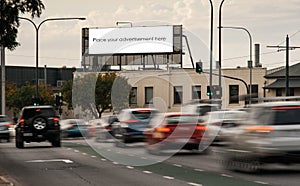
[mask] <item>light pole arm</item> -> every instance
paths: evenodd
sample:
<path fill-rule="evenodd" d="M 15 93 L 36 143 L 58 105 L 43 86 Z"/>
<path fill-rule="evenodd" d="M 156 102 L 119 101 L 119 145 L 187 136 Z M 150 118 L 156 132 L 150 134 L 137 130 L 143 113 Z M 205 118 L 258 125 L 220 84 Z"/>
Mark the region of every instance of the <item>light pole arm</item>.
<path fill-rule="evenodd" d="M 250 56 L 250 61 L 252 61 L 252 37 L 250 33 L 246 28 L 242 27 L 228 26 L 220 26 L 219 29 L 224 28 L 234 29 L 238 29 L 246 31 L 249 37 L 249 51 L 250 49 L 249 53 L 250 51 L 250 55 L 249 58 Z"/>

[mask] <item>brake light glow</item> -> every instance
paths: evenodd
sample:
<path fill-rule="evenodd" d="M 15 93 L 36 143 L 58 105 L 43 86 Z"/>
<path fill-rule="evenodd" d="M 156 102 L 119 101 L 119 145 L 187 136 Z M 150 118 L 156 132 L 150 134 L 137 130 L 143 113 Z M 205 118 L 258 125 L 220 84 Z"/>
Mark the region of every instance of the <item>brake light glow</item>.
<path fill-rule="evenodd" d="M 158 132 L 162 132 L 167 133 L 171 131 L 171 129 L 169 128 L 163 127 L 160 127 L 156 128 L 157 133 Z"/>
<path fill-rule="evenodd" d="M 196 128 L 196 130 L 203 130 L 201 131 L 207 130 L 207 127 L 205 126 L 197 125 Z"/>
<path fill-rule="evenodd" d="M 24 126 L 25 119 L 24 118 L 20 118 L 19 123 L 20 123 L 20 127 L 23 128 Z"/>
<path fill-rule="evenodd" d="M 129 123 L 135 123 L 140 121 L 138 120 L 125 120 L 122 122 Z"/>
<path fill-rule="evenodd" d="M 55 117 L 52 119 L 55 121 L 59 121 L 59 118 Z"/>
<path fill-rule="evenodd" d="M 278 107 L 273 107 L 272 110 L 285 110 L 296 109 L 300 109 L 300 106 L 280 106 Z"/>
<path fill-rule="evenodd" d="M 12 127 L 14 125 L 12 124 L 7 124 L 4 126 Z"/>
<path fill-rule="evenodd" d="M 274 130 L 274 128 L 270 126 L 249 126 L 245 128 L 247 129 L 246 130 L 250 131 L 265 132 L 270 132 Z"/>

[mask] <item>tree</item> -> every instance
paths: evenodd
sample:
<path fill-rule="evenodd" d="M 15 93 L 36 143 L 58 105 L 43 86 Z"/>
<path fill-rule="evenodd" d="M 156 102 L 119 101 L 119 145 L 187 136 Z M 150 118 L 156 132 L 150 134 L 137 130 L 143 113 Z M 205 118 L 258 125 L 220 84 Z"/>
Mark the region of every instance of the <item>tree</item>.
<path fill-rule="evenodd" d="M 26 84 L 18 88 L 15 83 L 11 84 L 7 84 L 6 87 L 6 104 L 9 108 L 14 110 L 16 112 L 20 111 L 24 106 L 26 106 L 33 105 L 32 100 L 35 94 L 35 85 L 31 85 L 27 82 Z M 44 105 L 53 105 L 54 103 L 54 97 L 51 90 L 50 86 L 45 86 L 43 85 L 39 87 L 40 92 L 39 93 L 41 97 L 42 98 L 43 98 Z"/>
<path fill-rule="evenodd" d="M 14 50 L 19 44 L 16 40 L 18 31 L 19 23 L 19 15 L 21 14 L 30 13 L 32 18 L 36 17 L 34 16 L 40 17 L 42 11 L 45 7 L 41 0 L 0 0 L 0 46 L 2 46 L 9 49 L 10 50 Z"/>
<path fill-rule="evenodd" d="M 60 92 L 62 92 L 62 96 L 64 101 L 68 104 L 68 107 L 69 109 L 72 108 L 72 92 L 73 82 L 74 81 L 70 80 L 66 82 L 61 89 Z"/>
<path fill-rule="evenodd" d="M 101 117 L 102 113 L 107 110 L 111 110 L 118 111 L 125 108 L 128 108 L 129 104 L 129 96 L 131 88 L 126 78 L 119 76 L 113 72 L 108 72 L 99 74 L 93 73 L 81 73 L 75 74 L 73 82 L 66 83 L 62 88 L 62 94 L 67 97 L 63 97 L 68 104 L 68 105 L 72 105 L 73 109 L 80 107 L 80 112 L 85 113 L 90 112 L 96 117 Z"/>

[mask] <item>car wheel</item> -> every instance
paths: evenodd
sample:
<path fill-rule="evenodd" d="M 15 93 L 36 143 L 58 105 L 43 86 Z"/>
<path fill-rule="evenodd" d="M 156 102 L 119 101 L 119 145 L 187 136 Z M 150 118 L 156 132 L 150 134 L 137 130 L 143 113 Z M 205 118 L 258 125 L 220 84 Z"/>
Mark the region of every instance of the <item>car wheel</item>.
<path fill-rule="evenodd" d="M 33 127 L 35 128 L 33 129 L 40 131 L 46 129 L 47 125 L 47 120 L 45 118 L 41 117 L 38 117 L 34 119 L 32 123 Z"/>
<path fill-rule="evenodd" d="M 24 148 L 24 142 L 21 136 L 20 135 L 16 135 L 16 139 L 15 142 L 16 148 Z"/>

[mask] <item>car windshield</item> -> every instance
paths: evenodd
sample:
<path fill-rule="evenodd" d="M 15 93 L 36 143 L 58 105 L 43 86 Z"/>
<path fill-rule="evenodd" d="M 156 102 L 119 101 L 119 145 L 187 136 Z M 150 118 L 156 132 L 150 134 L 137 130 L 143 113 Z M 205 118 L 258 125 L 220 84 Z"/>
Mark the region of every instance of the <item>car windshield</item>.
<path fill-rule="evenodd" d="M 269 109 L 264 107 L 260 108 L 256 108 L 252 110 L 251 115 L 253 116 L 251 117 L 255 119 L 255 124 L 260 125 L 289 125 L 300 124 L 300 116 L 299 118 L 300 112 L 300 106 L 294 107 L 296 106 L 281 106 L 279 107 L 273 107 L 269 108 Z"/>
<path fill-rule="evenodd" d="M 10 121 L 10 119 L 4 116 L 1 116 L 0 118 L 0 122 L 6 122 Z"/>
<path fill-rule="evenodd" d="M 147 120 L 151 118 L 151 116 L 153 113 L 153 111 L 149 110 L 139 110 L 137 111 L 132 111 L 133 120 L 134 119 L 143 120 Z"/>
<path fill-rule="evenodd" d="M 199 116 L 203 116 L 207 114 L 209 112 L 215 111 L 219 109 L 218 108 L 214 106 L 210 106 L 208 105 L 206 106 L 199 106 L 197 107 L 197 111 L 195 112 L 199 113 Z"/>
<path fill-rule="evenodd" d="M 167 123 L 170 124 L 177 124 L 181 123 L 179 124 L 188 123 L 196 123 L 198 122 L 198 118 L 197 116 L 189 115 L 180 115 L 176 116 L 169 116 L 167 119 Z"/>
<path fill-rule="evenodd" d="M 291 106 L 287 107 L 276 107 L 272 108 L 273 113 L 274 117 L 273 118 L 273 122 L 271 122 L 275 125 L 287 125 L 300 124 L 300 106 L 295 107 Z"/>
<path fill-rule="evenodd" d="M 33 109 L 25 109 L 23 112 L 23 117 L 26 118 L 31 118 L 37 115 L 51 116 L 55 116 L 56 114 L 54 110 L 55 109 L 47 108 L 35 108 Z"/>

